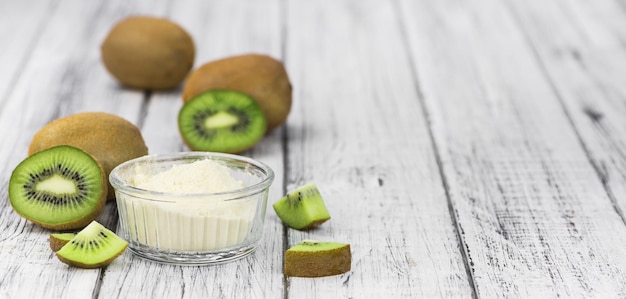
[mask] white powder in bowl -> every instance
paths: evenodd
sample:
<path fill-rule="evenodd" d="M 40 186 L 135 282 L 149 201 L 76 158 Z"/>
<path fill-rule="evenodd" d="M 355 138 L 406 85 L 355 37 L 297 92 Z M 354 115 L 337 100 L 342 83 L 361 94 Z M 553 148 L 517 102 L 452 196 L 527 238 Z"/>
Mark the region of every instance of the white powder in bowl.
<path fill-rule="evenodd" d="M 153 175 L 149 175 L 138 171 L 134 178 L 134 185 L 139 188 L 146 190 L 169 193 L 182 194 L 217 193 L 239 189 L 244 186 L 243 182 L 234 179 L 231 175 L 227 167 L 212 161 L 208 159 L 204 159 L 187 164 L 174 165 L 171 169 Z"/>

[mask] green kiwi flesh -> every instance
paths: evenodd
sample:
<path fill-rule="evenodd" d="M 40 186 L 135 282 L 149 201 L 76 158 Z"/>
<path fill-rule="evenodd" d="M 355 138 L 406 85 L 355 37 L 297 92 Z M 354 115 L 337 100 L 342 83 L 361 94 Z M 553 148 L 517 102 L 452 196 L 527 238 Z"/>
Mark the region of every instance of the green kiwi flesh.
<path fill-rule="evenodd" d="M 60 249 L 72 239 L 76 236 L 76 233 L 51 233 L 49 239 L 50 248 L 55 252 L 59 250 Z"/>
<path fill-rule="evenodd" d="M 55 230 L 71 230 L 85 227 L 100 214 L 106 201 L 107 186 L 103 169 L 93 157 L 78 148 L 63 145 L 50 148 L 32 155 L 21 162 L 12 173 L 9 186 L 9 196 L 10 204 L 17 213 L 28 220 L 43 227 Z"/>
<path fill-rule="evenodd" d="M 179 130 L 185 144 L 193 150 L 218 152 L 237 153 L 254 146 L 264 135 L 266 131 L 266 118 L 257 101 L 243 93 L 230 90 L 210 90 L 199 95 L 184 104 L 179 112 L 178 119 Z"/>
<path fill-rule="evenodd" d="M 325 242 L 313 240 L 305 240 L 298 244 L 293 246 L 286 251 L 285 256 L 284 272 L 286 276 L 305 277 L 318 277 L 336 275 L 350 271 L 351 267 L 351 252 L 349 244 L 334 242 Z"/>
<path fill-rule="evenodd" d="M 57 257 L 63 262 L 71 266 L 82 268 L 97 268 L 105 266 L 109 264 L 116 258 L 122 254 L 128 246 L 128 242 L 121 238 L 98 222 L 92 221 L 90 224 L 76 234 L 76 236 L 56 252 Z"/>
<path fill-rule="evenodd" d="M 295 229 L 302 230 L 317 226 L 330 219 L 330 216 L 323 199 L 317 187 L 314 183 L 310 183 L 297 188 L 273 204 L 273 208 L 280 219 L 288 226 Z"/>

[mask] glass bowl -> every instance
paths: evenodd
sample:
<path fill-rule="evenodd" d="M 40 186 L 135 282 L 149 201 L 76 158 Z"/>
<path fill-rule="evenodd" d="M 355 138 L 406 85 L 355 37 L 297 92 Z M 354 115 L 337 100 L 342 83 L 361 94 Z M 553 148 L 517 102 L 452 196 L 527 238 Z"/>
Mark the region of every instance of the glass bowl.
<path fill-rule="evenodd" d="M 274 173 L 267 165 L 249 158 L 236 155 L 206 152 L 184 152 L 167 155 L 150 155 L 134 159 L 121 164 L 112 170 L 109 179 L 115 191 L 121 231 L 120 235 L 129 242 L 129 249 L 137 255 L 150 260 L 167 263 L 196 265 L 220 263 L 241 258 L 254 251 L 262 236 L 269 187 L 274 179 Z M 243 187 L 230 191 L 210 193 L 195 193 L 161 192 L 138 188 L 136 181 L 139 177 L 149 177 L 168 170 L 175 166 L 186 164 L 205 159 L 226 166 L 231 176 L 242 183 Z"/>

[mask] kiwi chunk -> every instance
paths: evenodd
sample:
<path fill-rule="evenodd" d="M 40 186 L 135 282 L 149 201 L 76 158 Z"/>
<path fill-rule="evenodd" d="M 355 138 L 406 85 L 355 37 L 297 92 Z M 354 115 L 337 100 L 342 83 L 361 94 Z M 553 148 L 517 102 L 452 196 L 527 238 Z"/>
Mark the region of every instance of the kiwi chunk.
<path fill-rule="evenodd" d="M 128 246 L 128 242 L 121 238 L 98 222 L 92 221 L 89 225 L 79 232 L 69 242 L 56 252 L 57 257 L 63 262 L 69 265 L 82 268 L 97 268 L 108 265 L 116 258 L 122 254 Z"/>
<path fill-rule="evenodd" d="M 330 219 L 330 216 L 317 186 L 313 182 L 297 188 L 273 204 L 273 208 L 281 220 L 290 227 L 295 229 L 302 230 L 317 226 Z"/>
<path fill-rule="evenodd" d="M 72 239 L 76 236 L 76 233 L 52 233 L 49 238 L 50 248 L 54 251 L 56 252 L 60 249 Z"/>
<path fill-rule="evenodd" d="M 183 105 L 178 116 L 178 124 L 180 133 L 184 141 L 192 150 L 234 153 L 243 151 L 255 145 L 263 136 L 266 130 L 266 119 L 258 103 L 246 94 L 229 90 L 211 90 L 197 96 Z"/>
<path fill-rule="evenodd" d="M 304 241 L 290 248 L 286 251 L 285 258 L 284 272 L 286 276 L 305 277 L 321 277 L 341 274 L 350 271 L 351 267 L 351 253 L 349 244 L 334 242 L 325 242 L 313 240 L 304 240 Z"/>
<path fill-rule="evenodd" d="M 43 227 L 55 230 L 69 230 L 82 228 L 86 226 L 100 214 L 106 201 L 107 188 L 103 169 L 93 157 L 78 148 L 64 145 L 50 148 L 32 155 L 20 163 L 12 173 L 9 186 L 9 196 L 10 204 L 17 213 L 28 220 Z"/>

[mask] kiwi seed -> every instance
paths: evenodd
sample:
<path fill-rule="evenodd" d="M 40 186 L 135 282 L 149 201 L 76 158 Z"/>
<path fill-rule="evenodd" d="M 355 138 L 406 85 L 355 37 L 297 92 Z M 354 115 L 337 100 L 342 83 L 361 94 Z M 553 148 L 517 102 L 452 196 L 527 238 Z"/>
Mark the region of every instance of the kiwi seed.
<path fill-rule="evenodd" d="M 9 192 L 10 204 L 17 213 L 28 220 L 43 227 L 55 230 L 70 230 L 84 227 L 97 217 L 101 212 L 106 201 L 106 183 L 103 169 L 93 157 L 78 148 L 67 146 L 57 146 L 37 153 L 25 159 L 13 171 L 10 179 Z"/>
<path fill-rule="evenodd" d="M 178 116 L 178 124 L 180 133 L 184 141 L 192 150 L 205 151 L 235 153 L 243 151 L 253 146 L 264 136 L 266 128 L 266 119 L 257 102 L 245 94 L 229 90 L 212 90 L 201 94 L 183 105 Z"/>

